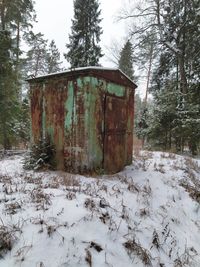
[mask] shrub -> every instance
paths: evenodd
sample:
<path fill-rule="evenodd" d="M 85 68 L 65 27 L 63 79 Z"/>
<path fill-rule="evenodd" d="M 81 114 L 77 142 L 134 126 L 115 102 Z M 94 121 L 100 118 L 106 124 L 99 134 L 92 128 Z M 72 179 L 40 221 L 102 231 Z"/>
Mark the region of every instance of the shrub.
<path fill-rule="evenodd" d="M 36 170 L 45 169 L 55 169 L 55 150 L 54 145 L 50 142 L 49 138 L 39 140 L 36 144 L 33 144 L 30 150 L 25 158 L 24 164 L 24 168 L 29 170 L 32 169 Z"/>

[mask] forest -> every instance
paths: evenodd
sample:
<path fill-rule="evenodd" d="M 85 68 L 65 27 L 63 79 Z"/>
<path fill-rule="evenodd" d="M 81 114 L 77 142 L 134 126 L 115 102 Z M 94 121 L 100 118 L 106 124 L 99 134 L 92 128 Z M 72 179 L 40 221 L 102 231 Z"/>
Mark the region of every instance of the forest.
<path fill-rule="evenodd" d="M 101 1 L 91 0 L 84 1 L 76 0 L 74 4 L 74 16 L 72 20 L 71 34 L 62 40 L 66 43 L 65 59 L 72 68 L 90 66 L 100 66 L 99 60 L 105 55 L 112 61 L 114 66 L 119 68 L 134 81 L 140 85 L 141 75 L 145 80 L 145 89 L 146 95 L 143 100 L 138 93 L 136 97 L 135 112 L 135 133 L 147 149 L 169 151 L 181 153 L 186 151 L 196 156 L 200 149 L 200 51 L 199 47 L 200 29 L 200 4 L 199 0 L 188 1 L 184 0 L 146 0 L 123 7 L 116 16 L 117 21 L 125 21 L 130 25 L 127 30 L 124 44 L 119 40 L 118 45 L 112 45 L 104 55 L 100 43 L 103 30 L 101 23 L 103 19 L 101 12 Z M 54 40 L 46 40 L 42 32 L 33 32 L 33 24 L 36 23 L 37 17 L 34 0 L 0 0 L 0 148 L 7 150 L 20 147 L 27 148 L 30 144 L 30 129 L 29 90 L 25 79 L 33 77 L 65 70 L 61 61 L 61 55 Z"/>
<path fill-rule="evenodd" d="M 108 40 L 112 44 L 105 49 L 101 41 L 105 30 L 101 25 L 104 19 L 102 6 L 104 0 L 73 0 L 74 5 L 70 31 L 63 36 L 66 51 L 61 53 L 55 40 L 48 40 L 43 32 L 36 32 L 33 27 L 37 22 L 36 2 L 41 0 L 0 0 L 0 267 L 174 267 L 200 267 L 200 80 L 200 0 L 153 0 L 121 1 L 123 5 L 115 16 L 113 23 L 126 23 L 126 32 L 123 40 Z M 103 68 L 101 63 L 106 57 L 114 67 L 110 69 Z M 93 69 L 98 70 L 101 76 L 85 72 L 83 77 L 83 66 L 86 71 Z M 47 134 L 54 137 L 54 145 L 45 138 Z M 38 144 L 30 141 L 34 134 L 38 137 Z M 134 104 L 135 82 L 138 86 Z M 31 130 L 31 116 L 35 128 Z M 33 82 L 29 89 L 28 80 Z M 36 104 L 31 112 L 32 102 Z M 109 80 L 108 71 L 113 79 Z M 36 90 L 34 102 L 32 96 Z M 78 72 L 77 77 L 71 75 Z M 67 72 L 65 66 L 70 66 Z"/>

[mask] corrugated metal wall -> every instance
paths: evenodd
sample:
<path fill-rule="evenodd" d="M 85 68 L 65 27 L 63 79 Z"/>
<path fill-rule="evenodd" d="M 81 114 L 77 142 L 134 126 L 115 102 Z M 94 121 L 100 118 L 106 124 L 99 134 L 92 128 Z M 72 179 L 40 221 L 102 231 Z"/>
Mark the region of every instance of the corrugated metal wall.
<path fill-rule="evenodd" d="M 64 77 L 45 79 L 39 82 L 31 84 L 31 102 L 32 124 L 32 131 L 33 141 L 36 142 L 40 137 L 49 135 L 56 148 L 56 160 L 58 169 L 64 169 L 71 172 L 77 172 L 81 173 L 96 170 L 105 169 L 106 172 L 116 172 L 122 169 L 126 165 L 131 163 L 132 159 L 133 118 L 134 112 L 134 90 L 130 88 L 93 77 L 88 76 L 84 77 L 78 77 L 68 80 Z"/>

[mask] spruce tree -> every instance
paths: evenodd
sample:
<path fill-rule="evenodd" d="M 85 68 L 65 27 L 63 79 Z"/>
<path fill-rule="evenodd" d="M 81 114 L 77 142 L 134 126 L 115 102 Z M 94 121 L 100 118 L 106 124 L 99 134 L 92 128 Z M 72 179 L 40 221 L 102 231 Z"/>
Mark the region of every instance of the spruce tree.
<path fill-rule="evenodd" d="M 15 138 L 15 134 L 13 131 L 16 119 L 18 114 L 19 108 L 18 98 L 18 94 L 16 86 L 16 74 L 13 68 L 13 61 L 11 56 L 11 52 L 13 48 L 12 40 L 9 32 L 4 30 L 5 31 L 0 31 L 0 89 L 0 144 L 2 144 L 5 149 L 10 149 L 13 142 Z"/>
<path fill-rule="evenodd" d="M 47 41 L 48 40 L 44 39 L 44 35 L 41 33 L 34 34 L 33 32 L 30 32 L 26 38 L 28 44 L 30 48 L 28 52 L 27 53 L 25 61 L 26 63 L 26 69 L 27 75 L 35 76 L 47 74 L 48 70 L 47 61 Z"/>
<path fill-rule="evenodd" d="M 99 60 L 103 55 L 101 52 L 101 48 L 99 44 L 102 31 L 100 24 L 102 20 L 100 17 L 101 11 L 99 8 L 99 4 L 98 0 L 74 0 L 74 19 L 72 20 L 72 24 L 71 35 L 69 35 L 69 42 L 66 46 L 68 50 L 67 54 L 65 54 L 65 58 L 70 62 L 72 68 L 90 66 L 95 66 L 99 65 Z"/>
<path fill-rule="evenodd" d="M 120 53 L 120 58 L 118 63 L 119 69 L 121 69 L 126 75 L 132 79 L 134 78 L 133 61 L 133 50 L 132 45 L 129 39 L 125 44 Z"/>
<path fill-rule="evenodd" d="M 56 41 L 52 40 L 49 45 L 46 58 L 47 62 L 47 72 L 48 74 L 51 73 L 59 72 L 61 69 L 60 65 L 61 65 L 62 62 L 60 62 L 60 53 L 57 47 L 56 46 L 55 42 Z"/>

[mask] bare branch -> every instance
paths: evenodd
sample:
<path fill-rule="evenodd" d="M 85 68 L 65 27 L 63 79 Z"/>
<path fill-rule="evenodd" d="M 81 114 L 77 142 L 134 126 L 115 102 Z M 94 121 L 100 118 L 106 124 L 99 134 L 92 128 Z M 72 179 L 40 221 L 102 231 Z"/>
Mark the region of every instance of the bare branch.
<path fill-rule="evenodd" d="M 121 16 L 117 19 L 120 20 L 125 20 L 131 18 L 135 18 L 148 16 L 155 15 L 155 13 L 144 13 L 146 14 L 141 14 L 131 15 L 127 15 Z"/>
<path fill-rule="evenodd" d="M 137 34 L 141 34 L 145 32 L 149 29 L 153 27 L 158 27 L 159 25 L 155 23 L 153 24 L 151 24 L 145 27 L 138 29 L 135 31 L 131 33 L 131 37 Z"/>

